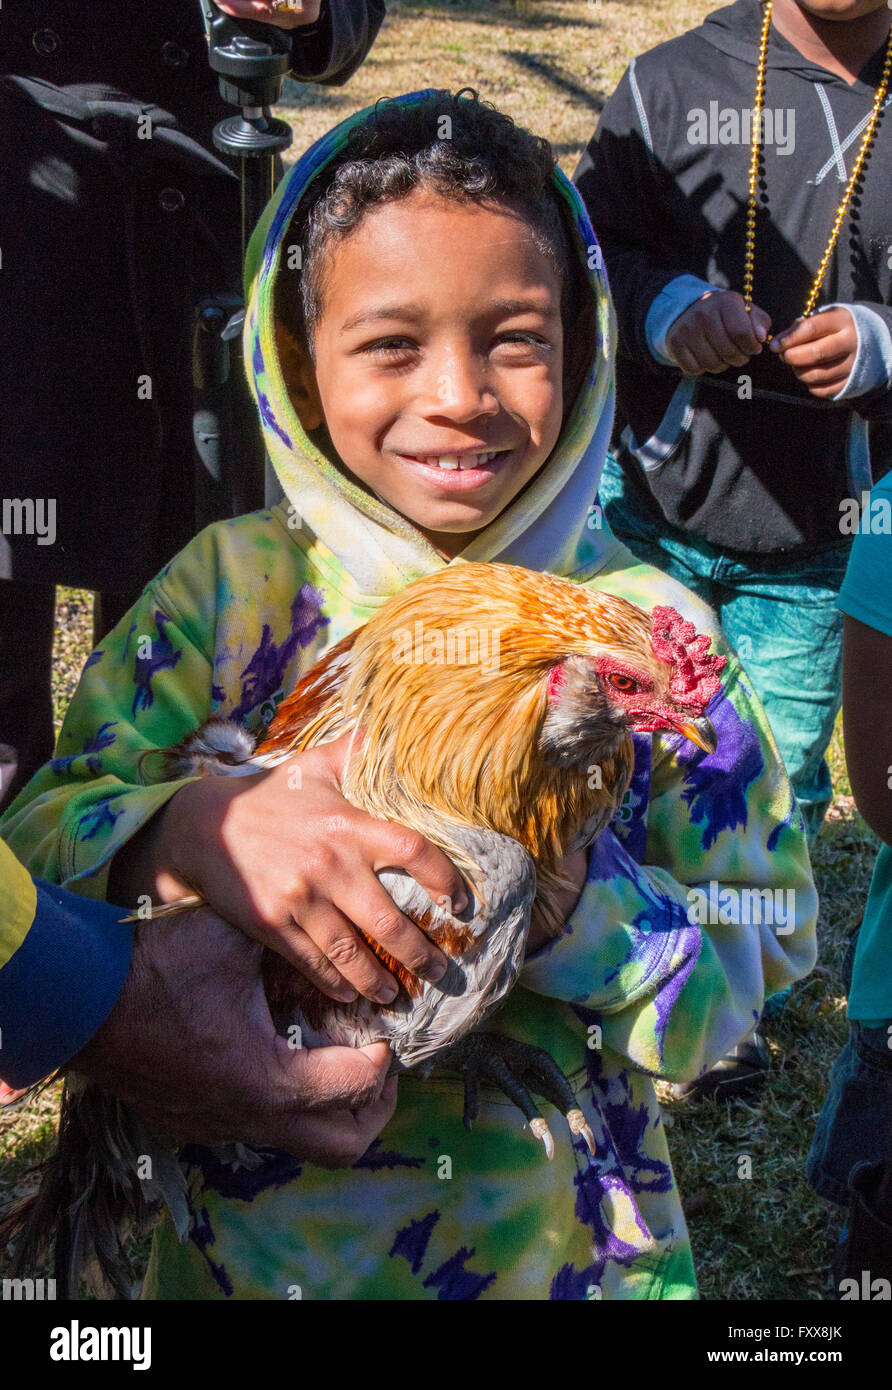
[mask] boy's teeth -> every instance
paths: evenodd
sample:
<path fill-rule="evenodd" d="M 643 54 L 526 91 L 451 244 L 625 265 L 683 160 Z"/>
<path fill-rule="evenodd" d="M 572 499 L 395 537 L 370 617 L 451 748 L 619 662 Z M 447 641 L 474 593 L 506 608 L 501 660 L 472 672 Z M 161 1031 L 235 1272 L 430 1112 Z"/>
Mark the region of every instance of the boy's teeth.
<path fill-rule="evenodd" d="M 447 470 L 454 470 L 458 469 L 465 470 L 475 468 L 492 460 L 496 455 L 497 451 L 490 451 L 479 454 L 472 454 L 461 456 L 454 454 L 445 455 L 438 458 L 429 460 L 429 463 Z"/>

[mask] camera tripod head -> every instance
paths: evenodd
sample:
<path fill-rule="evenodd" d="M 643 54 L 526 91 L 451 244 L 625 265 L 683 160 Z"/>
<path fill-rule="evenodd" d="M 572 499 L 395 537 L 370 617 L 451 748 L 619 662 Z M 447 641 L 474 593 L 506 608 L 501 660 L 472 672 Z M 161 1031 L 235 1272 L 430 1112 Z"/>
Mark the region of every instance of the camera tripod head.
<path fill-rule="evenodd" d="M 208 46 L 209 64 L 218 75 L 220 95 L 227 103 L 241 108 L 240 114 L 225 118 L 214 127 L 213 143 L 224 155 L 239 159 L 242 196 L 242 246 L 244 254 L 253 228 L 275 188 L 276 157 L 292 144 L 292 127 L 271 115 L 270 107 L 279 102 L 291 58 L 291 41 L 287 32 L 269 24 L 235 19 L 219 10 L 212 0 L 199 0 Z"/>
<path fill-rule="evenodd" d="M 290 146 L 292 135 L 289 125 L 271 116 L 270 108 L 280 100 L 284 81 L 290 65 L 291 42 L 287 31 L 260 22 L 237 20 L 219 10 L 212 0 L 200 0 L 211 69 L 217 73 L 221 97 L 230 104 L 241 108 L 241 115 L 227 118 L 215 127 L 213 136 L 216 147 L 227 155 L 238 158 L 275 155 Z"/>

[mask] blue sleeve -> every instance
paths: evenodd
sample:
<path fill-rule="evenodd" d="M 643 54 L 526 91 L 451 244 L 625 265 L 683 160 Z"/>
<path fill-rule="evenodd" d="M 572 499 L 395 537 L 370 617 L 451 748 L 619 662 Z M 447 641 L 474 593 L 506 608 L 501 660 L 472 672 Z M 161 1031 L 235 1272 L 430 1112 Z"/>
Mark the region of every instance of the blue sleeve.
<path fill-rule="evenodd" d="M 338 86 L 343 85 L 361 65 L 372 46 L 385 17 L 384 0 L 323 0 L 318 19 L 313 25 L 297 27 L 287 32 L 291 35 L 291 75 L 299 81 Z"/>
<path fill-rule="evenodd" d="M 669 354 L 666 341 L 669 330 L 678 317 L 708 292 L 719 293 L 721 288 L 694 275 L 683 274 L 670 281 L 652 302 L 645 319 L 645 334 L 648 346 L 655 359 L 665 365 L 677 367 L 677 363 Z"/>
<path fill-rule="evenodd" d="M 129 966 L 133 933 L 132 924 L 121 921 L 128 910 L 105 903 L 90 900 L 38 879 L 35 919 L 17 950 L 0 971 L 0 1076 L 13 1090 L 36 1083 L 73 1057 L 100 1028 L 120 994 Z"/>
<path fill-rule="evenodd" d="M 821 307 L 818 313 L 841 307 L 847 309 L 851 315 L 856 329 L 857 346 L 855 359 L 848 379 L 832 400 L 846 400 L 859 397 L 879 388 L 888 388 L 892 382 L 892 335 L 889 325 L 883 315 L 870 305 L 862 303 L 832 304 Z"/>

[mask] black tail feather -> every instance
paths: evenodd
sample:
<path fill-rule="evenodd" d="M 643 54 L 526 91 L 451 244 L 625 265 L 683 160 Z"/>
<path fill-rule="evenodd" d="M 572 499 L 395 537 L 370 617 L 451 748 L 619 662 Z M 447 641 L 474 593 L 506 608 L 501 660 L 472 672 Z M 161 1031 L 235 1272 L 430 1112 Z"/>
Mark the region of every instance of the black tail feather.
<path fill-rule="evenodd" d="M 166 1201 L 182 1236 L 188 1221 L 185 1181 L 168 1145 L 119 1100 L 81 1078 L 69 1078 L 63 1092 L 57 1145 L 53 1154 L 35 1170 L 41 1176 L 38 1190 L 19 1201 L 0 1220 L 0 1247 L 14 1241 L 13 1277 L 32 1276 L 53 1241 L 57 1299 L 77 1298 L 82 1277 L 99 1293 L 113 1291 L 122 1298 L 137 1298 L 140 1284 L 127 1249 L 130 1234 L 148 1230 Z"/>

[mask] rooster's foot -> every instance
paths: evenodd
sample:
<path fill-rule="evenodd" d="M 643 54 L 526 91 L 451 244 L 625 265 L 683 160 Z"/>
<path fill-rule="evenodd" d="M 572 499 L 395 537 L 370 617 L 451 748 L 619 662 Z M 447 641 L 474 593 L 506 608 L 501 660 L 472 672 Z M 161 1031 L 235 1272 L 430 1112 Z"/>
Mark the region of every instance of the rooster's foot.
<path fill-rule="evenodd" d="M 456 1069 L 463 1074 L 465 1088 L 463 1121 L 468 1130 L 479 1112 L 479 1084 L 481 1080 L 491 1083 L 516 1104 L 528 1121 L 531 1130 L 542 1142 L 549 1161 L 554 1157 L 554 1143 L 548 1125 L 532 1098 L 531 1091 L 543 1097 L 565 1115 L 572 1134 L 583 1138 L 591 1154 L 595 1154 L 594 1136 L 575 1100 L 573 1089 L 550 1055 L 542 1049 L 502 1035 L 473 1031 L 437 1058 L 437 1065 Z"/>

